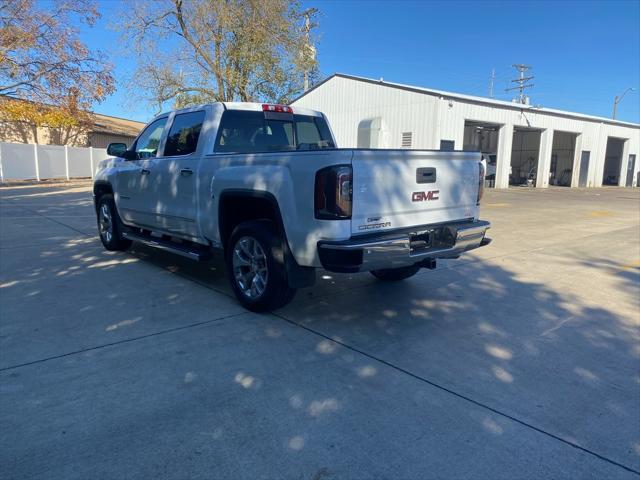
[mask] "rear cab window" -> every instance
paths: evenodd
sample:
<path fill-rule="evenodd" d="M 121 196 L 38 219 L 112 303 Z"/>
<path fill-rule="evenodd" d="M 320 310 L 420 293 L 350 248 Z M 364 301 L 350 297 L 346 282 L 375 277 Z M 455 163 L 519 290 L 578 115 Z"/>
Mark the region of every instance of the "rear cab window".
<path fill-rule="evenodd" d="M 275 114 L 258 111 L 236 110 L 226 110 L 222 116 L 215 145 L 215 152 L 246 153 L 316 150 L 330 148 L 335 148 L 328 126 L 324 118 L 309 115 Z"/>

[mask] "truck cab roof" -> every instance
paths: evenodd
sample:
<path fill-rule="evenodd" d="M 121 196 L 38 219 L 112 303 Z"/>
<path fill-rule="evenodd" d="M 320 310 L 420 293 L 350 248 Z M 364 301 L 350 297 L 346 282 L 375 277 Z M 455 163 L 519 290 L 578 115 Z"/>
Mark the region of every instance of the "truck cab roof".
<path fill-rule="evenodd" d="M 171 114 L 172 112 L 179 113 L 186 111 L 191 111 L 201 109 L 210 106 L 222 105 L 227 110 L 262 111 L 265 104 L 272 105 L 271 103 L 251 102 L 211 102 L 213 103 L 202 104 L 185 107 L 164 112 L 153 118 L 157 118 Z M 322 117 L 322 113 L 318 111 L 296 106 L 297 107 L 292 107 L 294 114 L 300 114 L 309 116 Z"/>
<path fill-rule="evenodd" d="M 263 111 L 263 105 L 273 105 L 270 103 L 246 102 L 222 102 L 226 109 L 231 110 L 240 110 L 259 111 Z M 296 106 L 297 107 L 292 107 L 294 114 L 300 114 L 304 115 L 322 117 L 322 113 L 318 111 Z"/>

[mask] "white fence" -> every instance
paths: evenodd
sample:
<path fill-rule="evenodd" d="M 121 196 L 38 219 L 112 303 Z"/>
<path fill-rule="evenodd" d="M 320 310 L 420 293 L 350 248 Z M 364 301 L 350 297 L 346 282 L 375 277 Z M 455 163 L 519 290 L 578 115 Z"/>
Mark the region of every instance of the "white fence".
<path fill-rule="evenodd" d="M 106 149 L 89 147 L 89 148 L 48 145 L 7 143 L 0 142 L 0 181 L 22 180 L 29 179 L 39 180 L 46 179 L 66 179 L 88 177 L 93 177 L 98 162 L 108 157 Z"/>

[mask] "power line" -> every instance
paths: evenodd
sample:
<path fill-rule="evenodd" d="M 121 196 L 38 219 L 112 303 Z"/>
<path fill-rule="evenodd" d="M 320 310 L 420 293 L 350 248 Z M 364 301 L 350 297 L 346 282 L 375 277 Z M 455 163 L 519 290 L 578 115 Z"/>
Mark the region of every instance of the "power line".
<path fill-rule="evenodd" d="M 524 93 L 525 88 L 530 88 L 534 86 L 534 84 L 527 83 L 535 77 L 531 76 L 526 77 L 524 73 L 532 68 L 532 67 L 521 64 L 514 64 L 513 67 L 517 69 L 519 73 L 519 78 L 511 80 L 512 83 L 517 83 L 518 85 L 514 87 L 508 88 L 505 91 L 519 90 L 519 94 L 517 98 L 513 100 L 518 103 L 525 104 L 529 104 L 529 99 Z"/>

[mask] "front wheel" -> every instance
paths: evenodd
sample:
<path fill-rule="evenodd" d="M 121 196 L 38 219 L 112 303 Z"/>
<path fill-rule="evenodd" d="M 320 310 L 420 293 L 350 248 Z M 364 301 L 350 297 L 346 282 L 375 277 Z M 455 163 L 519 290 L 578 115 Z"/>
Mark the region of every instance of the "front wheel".
<path fill-rule="evenodd" d="M 122 237 L 122 233 L 123 225 L 118 214 L 114 199 L 111 194 L 104 194 L 99 199 L 97 209 L 97 219 L 99 234 L 104 247 L 108 250 L 113 251 L 123 251 L 128 249 L 131 245 L 132 241 Z"/>
<path fill-rule="evenodd" d="M 410 277 L 416 274 L 420 269 L 420 267 L 416 265 L 411 266 L 389 269 L 373 270 L 370 272 L 373 276 L 383 281 L 397 281 L 405 279 Z"/>
<path fill-rule="evenodd" d="M 289 287 L 284 262 L 284 254 L 282 246 L 282 241 L 273 222 L 265 220 L 244 222 L 235 228 L 228 242 L 225 254 L 228 276 L 235 295 L 241 304 L 249 310 L 258 312 L 275 310 L 289 303 L 295 295 L 296 290 Z"/>

